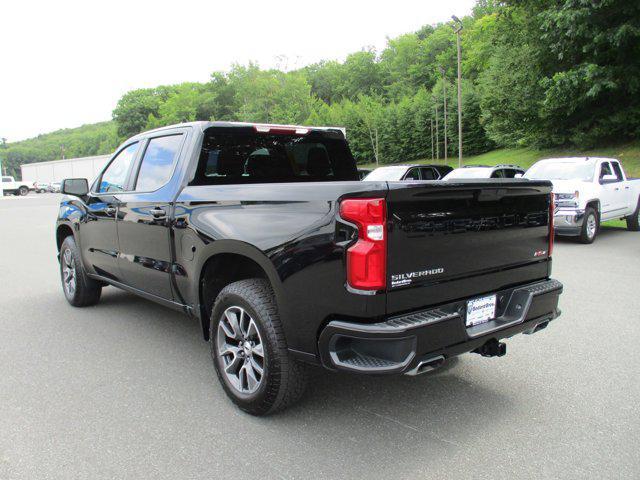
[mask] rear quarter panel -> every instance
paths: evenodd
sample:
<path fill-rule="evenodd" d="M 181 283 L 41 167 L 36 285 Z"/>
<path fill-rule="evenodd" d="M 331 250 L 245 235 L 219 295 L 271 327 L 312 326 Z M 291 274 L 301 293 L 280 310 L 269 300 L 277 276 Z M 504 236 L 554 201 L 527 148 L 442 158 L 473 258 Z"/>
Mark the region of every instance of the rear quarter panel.
<path fill-rule="evenodd" d="M 320 182 L 310 183 L 262 184 L 195 186 L 185 188 L 177 198 L 173 231 L 177 262 L 182 273 L 176 276 L 176 287 L 186 303 L 196 307 L 199 302 L 199 279 L 206 261 L 213 256 L 222 253 L 234 253 L 249 257 L 261 265 L 269 277 L 275 291 L 289 347 L 293 349 L 311 353 L 315 353 L 318 330 L 324 321 L 334 315 L 358 318 L 376 318 L 385 313 L 385 294 L 366 296 L 349 293 L 345 287 L 344 240 L 336 237 L 336 205 L 343 195 L 367 197 L 373 196 L 382 197 L 386 194 L 386 182 Z"/>

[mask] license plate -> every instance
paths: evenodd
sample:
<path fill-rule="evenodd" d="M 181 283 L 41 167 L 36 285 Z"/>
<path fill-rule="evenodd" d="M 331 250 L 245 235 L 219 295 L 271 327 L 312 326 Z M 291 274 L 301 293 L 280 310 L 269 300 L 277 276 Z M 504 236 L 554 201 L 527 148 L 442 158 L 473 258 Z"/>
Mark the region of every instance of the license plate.
<path fill-rule="evenodd" d="M 494 318 L 496 313 L 496 295 L 492 295 L 469 300 L 467 304 L 466 326 L 469 327 L 485 323 Z"/>

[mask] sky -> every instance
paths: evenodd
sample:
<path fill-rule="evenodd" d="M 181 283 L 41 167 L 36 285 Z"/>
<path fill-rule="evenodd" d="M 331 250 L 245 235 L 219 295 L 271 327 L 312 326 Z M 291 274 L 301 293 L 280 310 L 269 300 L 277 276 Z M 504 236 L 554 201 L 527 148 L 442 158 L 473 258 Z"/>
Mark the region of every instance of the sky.
<path fill-rule="evenodd" d="M 470 13 L 475 0 L 384 0 L 258 1 L 250 0 L 198 1 L 128 0 L 91 1 L 59 0 L 51 1 L 7 0 L 0 9 L 0 136 L 13 142 L 62 128 L 70 128 L 109 119 L 118 99 L 129 90 L 188 81 L 206 82 L 213 71 L 226 70 L 234 63 L 244 64 L 253 60 L 263 68 L 276 67 L 290 70 L 324 59 L 344 60 L 347 54 L 371 45 L 380 51 L 385 46 L 387 38 L 414 31 L 423 25 L 448 21 L 452 15 L 463 16 Z"/>

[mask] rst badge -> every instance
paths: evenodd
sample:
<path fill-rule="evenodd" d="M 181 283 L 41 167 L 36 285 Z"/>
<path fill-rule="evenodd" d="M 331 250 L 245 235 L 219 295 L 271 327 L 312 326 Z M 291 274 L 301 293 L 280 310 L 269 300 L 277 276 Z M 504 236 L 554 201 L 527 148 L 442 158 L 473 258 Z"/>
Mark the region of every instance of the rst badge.
<path fill-rule="evenodd" d="M 441 267 L 419 271 L 396 274 L 391 275 L 391 288 L 402 286 L 410 285 L 415 280 L 424 277 L 432 276 L 437 275 L 444 273 L 444 268 Z"/>

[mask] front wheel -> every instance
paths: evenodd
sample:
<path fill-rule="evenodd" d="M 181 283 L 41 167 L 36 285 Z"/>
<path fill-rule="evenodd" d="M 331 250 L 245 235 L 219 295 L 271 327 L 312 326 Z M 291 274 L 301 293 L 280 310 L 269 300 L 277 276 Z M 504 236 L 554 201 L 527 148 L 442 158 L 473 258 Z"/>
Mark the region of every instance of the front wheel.
<path fill-rule="evenodd" d="M 640 231 L 640 198 L 633 214 L 627 217 L 626 216 L 627 229 L 630 231 Z"/>
<path fill-rule="evenodd" d="M 210 332 L 211 352 L 217 375 L 227 395 L 239 408 L 253 415 L 266 415 L 285 408 L 299 399 L 303 393 L 306 385 L 306 368 L 294 359 L 288 351 L 273 291 L 268 282 L 262 279 L 247 279 L 230 284 L 221 291 L 214 304 L 210 321 Z"/>
<path fill-rule="evenodd" d="M 29 191 L 28 187 L 22 186 L 21 186 L 18 191 L 18 193 L 20 196 L 24 196 L 28 195 Z"/>
<path fill-rule="evenodd" d="M 592 207 L 588 207 L 585 211 L 581 232 L 578 238 L 580 242 L 585 244 L 589 244 L 593 243 L 596 237 L 599 227 L 599 222 L 597 212 Z"/>
<path fill-rule="evenodd" d="M 83 266 L 79 250 L 77 247 L 73 236 L 67 236 L 63 242 L 60 251 L 60 272 L 62 285 L 65 297 L 70 304 L 76 307 L 81 307 L 95 305 L 99 300 L 101 295 L 102 285 L 98 282 L 88 277 Z"/>

